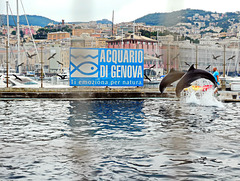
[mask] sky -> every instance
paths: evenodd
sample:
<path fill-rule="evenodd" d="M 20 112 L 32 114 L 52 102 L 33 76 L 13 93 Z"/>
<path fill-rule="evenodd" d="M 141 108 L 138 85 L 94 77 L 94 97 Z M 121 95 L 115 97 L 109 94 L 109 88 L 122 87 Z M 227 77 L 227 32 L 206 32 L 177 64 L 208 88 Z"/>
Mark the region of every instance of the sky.
<path fill-rule="evenodd" d="M 23 7 L 26 14 L 35 15 L 40 15 L 51 19 L 56 21 L 60 21 L 63 19 L 67 22 L 71 22 L 78 21 L 82 22 L 93 21 L 104 19 L 112 20 L 113 9 L 114 11 L 114 23 L 129 22 L 148 14 L 152 13 L 165 12 L 170 12 L 189 8 L 194 9 L 198 9 L 216 12 L 220 13 L 240 11 L 240 0 L 229 0 L 225 1 L 217 0 L 18 0 L 19 4 L 19 13 L 20 15 L 24 14 Z M 6 14 L 6 0 L 0 0 L 0 14 Z M 16 7 L 16 0 L 8 0 L 13 14 L 17 14 Z"/>

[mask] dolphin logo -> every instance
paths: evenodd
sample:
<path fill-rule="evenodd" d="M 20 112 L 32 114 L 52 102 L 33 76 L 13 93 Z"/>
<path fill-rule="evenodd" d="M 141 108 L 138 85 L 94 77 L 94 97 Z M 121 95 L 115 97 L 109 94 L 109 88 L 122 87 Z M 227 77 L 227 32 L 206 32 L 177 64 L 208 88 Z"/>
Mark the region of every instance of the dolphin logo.
<path fill-rule="evenodd" d="M 71 58 L 70 65 L 70 77 L 79 77 L 83 78 L 88 77 L 94 78 L 93 77 L 97 78 L 98 76 L 99 69 L 98 62 L 98 50 L 96 49 L 88 49 L 85 48 L 81 49 L 71 49 L 70 58 Z"/>
<path fill-rule="evenodd" d="M 177 97 L 180 97 L 180 94 L 183 89 L 188 87 L 191 86 L 191 83 L 198 79 L 203 78 L 210 80 L 214 85 L 216 87 L 217 87 L 217 83 L 215 79 L 212 74 L 204 70 L 200 69 L 195 69 L 193 63 L 189 69 L 182 77 L 178 83 L 176 87 L 176 93 Z"/>
<path fill-rule="evenodd" d="M 178 80 L 186 73 L 179 71 L 178 71 L 172 68 L 168 74 L 163 78 L 159 86 L 159 89 L 161 93 L 163 93 L 166 87 L 170 85 L 172 83 Z"/>

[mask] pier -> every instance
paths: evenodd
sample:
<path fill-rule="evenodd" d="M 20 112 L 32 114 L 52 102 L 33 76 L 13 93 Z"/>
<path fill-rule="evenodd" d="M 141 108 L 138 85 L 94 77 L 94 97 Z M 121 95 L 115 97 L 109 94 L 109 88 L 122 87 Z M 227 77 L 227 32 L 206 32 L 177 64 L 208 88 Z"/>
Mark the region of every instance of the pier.
<path fill-rule="evenodd" d="M 161 94 L 157 88 L 152 88 L 136 87 L 132 88 L 98 87 L 80 87 L 58 88 L 16 88 L 11 87 L 7 88 L 0 88 L 0 100 L 9 99 L 61 99 L 65 100 L 76 99 L 125 99 L 138 98 L 142 99 L 153 98 L 177 98 L 175 94 L 175 87 L 170 87 L 166 88 L 165 93 Z M 240 93 L 231 91 L 219 91 L 219 99 L 223 102 L 240 102 Z"/>
<path fill-rule="evenodd" d="M 90 98 L 102 98 L 100 99 L 109 98 L 111 99 L 116 98 L 158 98 L 175 97 L 174 92 L 170 90 L 166 93 L 162 94 L 157 89 L 139 88 L 141 87 L 133 88 L 123 88 L 101 87 L 97 88 L 85 87 L 72 87 L 68 88 L 0 88 L 0 97 L 1 99 L 10 98 L 17 98 L 15 99 L 24 98 L 46 98 L 67 99 Z"/>

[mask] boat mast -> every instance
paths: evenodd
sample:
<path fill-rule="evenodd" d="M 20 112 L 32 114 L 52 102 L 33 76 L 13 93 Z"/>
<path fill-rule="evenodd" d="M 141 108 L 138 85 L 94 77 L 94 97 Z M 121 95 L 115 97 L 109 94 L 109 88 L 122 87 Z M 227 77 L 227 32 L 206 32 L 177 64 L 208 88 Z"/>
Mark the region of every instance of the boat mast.
<path fill-rule="evenodd" d="M 6 1 L 6 5 L 7 17 L 7 33 L 8 47 L 9 45 L 10 36 L 9 23 L 9 17 L 8 8 L 9 10 L 8 6 L 9 8 L 8 1 Z"/>
<path fill-rule="evenodd" d="M 112 16 L 112 38 L 113 40 L 114 32 L 114 11 L 113 9 Z"/>
<path fill-rule="evenodd" d="M 38 61 L 41 62 L 41 59 L 40 61 L 39 55 L 35 41 L 33 37 L 32 31 L 31 31 L 28 19 L 26 14 L 25 9 L 21 0 L 20 0 L 22 7 L 25 17 L 28 27 L 30 33 L 33 43 L 37 56 Z M 45 72 L 43 68 L 43 73 L 45 76 Z M 28 64 L 27 65 L 28 67 Z"/>
<path fill-rule="evenodd" d="M 7 17 L 7 36 L 6 51 L 6 64 L 7 74 L 6 72 L 7 78 L 6 76 L 7 85 L 6 85 L 8 88 L 9 78 L 9 55 L 8 50 L 10 43 L 9 44 L 10 37 L 9 22 L 9 15 L 8 10 L 9 8 L 8 1 L 6 1 L 6 5 Z"/>
<path fill-rule="evenodd" d="M 19 20 L 19 11 L 18 0 L 16 0 L 17 10 L 17 33 L 18 47 L 18 54 L 17 58 L 18 56 L 16 66 L 20 63 L 20 35 Z M 19 73 L 21 73 L 20 69 L 21 71 L 21 66 L 19 66 L 19 71 L 18 69 Z"/>

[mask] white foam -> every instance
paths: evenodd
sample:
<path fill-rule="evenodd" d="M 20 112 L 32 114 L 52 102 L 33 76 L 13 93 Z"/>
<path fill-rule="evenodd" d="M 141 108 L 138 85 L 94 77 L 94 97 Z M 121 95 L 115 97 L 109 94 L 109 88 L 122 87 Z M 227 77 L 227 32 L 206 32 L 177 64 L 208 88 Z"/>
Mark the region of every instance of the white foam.
<path fill-rule="evenodd" d="M 185 95 L 183 101 L 184 99 L 186 103 L 191 103 L 203 106 L 211 106 L 220 107 L 224 107 L 223 103 L 214 96 L 214 89 L 207 89 L 209 90 L 202 92 L 204 91 L 190 91 Z"/>

